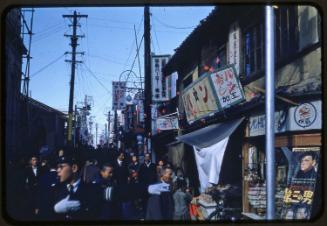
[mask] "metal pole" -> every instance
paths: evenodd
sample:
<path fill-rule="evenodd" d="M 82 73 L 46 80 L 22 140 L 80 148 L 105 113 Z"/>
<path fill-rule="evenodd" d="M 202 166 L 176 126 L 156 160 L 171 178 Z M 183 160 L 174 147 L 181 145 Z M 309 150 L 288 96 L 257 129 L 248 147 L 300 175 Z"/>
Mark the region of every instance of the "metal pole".
<path fill-rule="evenodd" d="M 107 141 L 108 145 L 107 143 L 109 149 L 110 134 L 110 130 L 111 118 L 111 113 L 109 110 L 108 115 L 108 143 Z"/>
<path fill-rule="evenodd" d="M 77 127 L 77 105 L 75 105 L 75 110 L 74 114 L 75 112 L 74 117 L 74 142 L 73 145 L 75 149 L 76 146 L 76 141 Z"/>
<path fill-rule="evenodd" d="M 144 8 L 144 59 L 145 87 L 145 93 L 144 108 L 146 116 L 145 119 L 145 131 L 146 137 L 150 139 L 151 135 L 151 108 L 152 98 L 151 77 L 151 63 L 150 32 L 150 12 L 149 7 L 147 4 Z"/>
<path fill-rule="evenodd" d="M 275 83 L 274 79 L 275 71 L 274 65 L 275 67 L 275 35 L 274 28 L 275 28 L 273 7 L 268 4 L 265 8 L 265 43 L 266 47 L 265 58 L 266 59 L 265 66 L 265 84 L 266 92 L 265 96 L 266 102 L 265 101 L 266 124 L 266 178 L 267 202 L 266 219 L 271 220 L 275 219 L 275 165 L 275 119 L 274 115 L 275 111 Z"/>

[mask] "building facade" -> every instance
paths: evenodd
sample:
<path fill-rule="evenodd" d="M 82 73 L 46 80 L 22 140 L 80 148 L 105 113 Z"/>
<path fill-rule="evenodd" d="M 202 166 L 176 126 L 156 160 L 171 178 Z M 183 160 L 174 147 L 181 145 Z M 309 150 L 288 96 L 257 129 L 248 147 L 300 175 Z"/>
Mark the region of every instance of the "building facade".
<path fill-rule="evenodd" d="M 215 8 L 181 44 L 164 69 L 165 76 L 178 72 L 178 100 L 179 122 L 181 126 L 177 140 L 184 143 L 184 155 L 195 160 L 200 192 L 213 184 L 235 184 L 242 188 L 241 206 L 244 217 L 260 219 L 265 215 L 266 202 L 264 193 L 265 189 L 265 115 L 264 58 L 265 54 L 264 31 L 265 11 L 263 6 L 238 5 L 228 6 L 223 5 Z M 320 17 L 317 9 L 311 6 L 282 5 L 275 8 L 276 64 L 275 84 L 276 90 L 276 151 L 278 183 L 276 196 L 277 218 L 286 219 L 284 211 L 292 205 L 285 200 L 285 191 L 291 191 L 293 181 L 291 167 L 296 168 L 288 156 L 295 156 L 296 151 L 306 151 L 318 150 L 318 157 L 321 150 L 322 115 L 321 110 L 321 78 L 321 42 Z M 201 159 L 200 153 L 210 153 L 211 159 L 217 159 L 212 164 L 220 166 L 208 169 L 200 165 Z M 291 192 L 291 197 L 294 192 L 317 193 L 318 183 L 312 183 L 309 190 Z M 319 210 L 319 204 L 311 204 L 307 206 L 312 217 Z M 190 167 L 186 171 L 194 171 L 194 167 Z M 181 158 L 177 152 L 175 158 Z M 222 151 L 217 151 L 218 145 Z M 315 169 L 319 171 L 318 163 Z M 292 219 L 298 219 L 294 214 Z"/>

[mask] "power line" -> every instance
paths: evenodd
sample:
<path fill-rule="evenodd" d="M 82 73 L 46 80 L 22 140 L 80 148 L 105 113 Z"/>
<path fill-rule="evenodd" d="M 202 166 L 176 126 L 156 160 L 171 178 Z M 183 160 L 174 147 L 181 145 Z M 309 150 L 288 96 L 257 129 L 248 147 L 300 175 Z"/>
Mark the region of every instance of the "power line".
<path fill-rule="evenodd" d="M 91 70 L 90 67 L 89 69 L 85 63 L 83 63 L 84 66 L 87 70 L 95 79 L 108 93 L 108 94 L 112 95 L 111 91 L 108 90 L 105 86 L 97 77 Z"/>
<path fill-rule="evenodd" d="M 153 29 L 155 37 L 157 44 L 159 52 L 161 52 L 161 51 L 158 40 L 156 30 L 153 22 Z"/>
<path fill-rule="evenodd" d="M 125 66 L 126 66 L 132 54 L 134 45 L 135 45 L 135 43 L 133 40 L 132 45 L 133 46 L 131 46 L 129 54 L 127 59 L 124 65 Z M 144 16 L 145 15 L 143 15 L 139 24 L 137 34 L 138 35 L 140 31 Z"/>
<path fill-rule="evenodd" d="M 61 31 L 65 29 L 64 25 L 63 27 L 59 27 L 54 30 L 51 31 L 43 34 L 35 38 L 37 39 L 33 40 L 33 43 L 39 42 L 39 41 L 47 38 L 54 35 L 54 34 L 58 34 L 60 30 Z"/>
<path fill-rule="evenodd" d="M 31 75 L 31 78 L 35 77 L 35 76 L 44 70 L 58 61 L 64 56 L 66 55 L 64 54 L 61 55 L 57 58 L 52 61 L 37 71 Z"/>
<path fill-rule="evenodd" d="M 55 25 L 49 26 L 41 30 L 34 33 L 34 35 L 35 37 L 40 35 L 44 35 L 42 34 L 47 33 L 51 31 L 52 30 L 54 30 L 58 28 L 59 27 L 65 26 L 66 25 L 62 22 L 56 24 Z"/>
<path fill-rule="evenodd" d="M 105 18 L 93 17 L 89 17 L 89 19 L 96 20 L 111 22 L 116 23 L 120 23 L 131 24 L 135 24 L 132 22 L 125 21 L 115 20 Z"/>
<path fill-rule="evenodd" d="M 121 65 L 125 65 L 121 62 L 116 61 L 109 59 L 105 58 L 105 57 L 94 55 L 88 55 L 89 57 L 96 58 L 106 61 L 112 63 Z"/>
<path fill-rule="evenodd" d="M 160 20 L 155 16 L 151 16 L 162 25 L 169 28 L 174 29 L 192 29 L 196 28 L 194 26 L 186 27 L 178 27 L 171 25 L 165 23 Z"/>

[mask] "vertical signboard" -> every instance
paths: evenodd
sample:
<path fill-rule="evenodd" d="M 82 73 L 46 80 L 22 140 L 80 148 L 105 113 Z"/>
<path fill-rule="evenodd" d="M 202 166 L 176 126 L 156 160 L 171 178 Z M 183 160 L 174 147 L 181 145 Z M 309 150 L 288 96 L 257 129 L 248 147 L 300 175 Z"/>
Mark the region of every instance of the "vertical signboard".
<path fill-rule="evenodd" d="M 311 217 L 313 200 L 315 193 L 315 189 L 318 178 L 318 171 L 320 155 L 320 147 L 309 147 L 305 148 L 293 148 L 292 155 L 292 161 L 291 163 L 293 167 L 289 169 L 293 169 L 292 176 L 290 182 L 285 190 L 284 199 L 284 204 L 281 218 L 284 219 L 299 219 L 297 220 L 310 219 Z"/>
<path fill-rule="evenodd" d="M 112 101 L 112 110 L 121 110 L 125 108 L 126 104 L 125 95 L 126 97 L 126 82 L 114 81 L 113 80 L 112 85 L 113 98 Z"/>
<path fill-rule="evenodd" d="M 151 67 L 152 97 L 152 101 L 156 102 L 157 101 L 168 101 L 169 99 L 169 88 L 168 90 L 169 84 L 169 77 L 167 76 L 168 77 L 163 76 L 162 70 L 163 68 L 167 63 L 170 57 L 170 55 L 153 55 L 151 61 Z"/>
<path fill-rule="evenodd" d="M 214 90 L 216 94 L 221 107 L 223 109 L 230 107 L 230 106 L 241 102 L 246 99 L 245 98 L 243 90 L 238 78 L 233 67 L 225 67 L 227 68 L 211 73 L 210 76 L 213 84 Z"/>
<path fill-rule="evenodd" d="M 234 65 L 236 72 L 237 75 L 239 75 L 240 69 L 240 52 L 241 42 L 240 44 L 241 38 L 241 32 L 238 23 L 235 23 L 231 25 L 229 33 L 228 46 L 228 63 Z"/>
<path fill-rule="evenodd" d="M 171 80 L 170 85 L 170 98 L 172 98 L 176 97 L 177 91 L 177 84 L 178 76 L 177 72 L 172 73 L 170 76 L 169 76 Z"/>

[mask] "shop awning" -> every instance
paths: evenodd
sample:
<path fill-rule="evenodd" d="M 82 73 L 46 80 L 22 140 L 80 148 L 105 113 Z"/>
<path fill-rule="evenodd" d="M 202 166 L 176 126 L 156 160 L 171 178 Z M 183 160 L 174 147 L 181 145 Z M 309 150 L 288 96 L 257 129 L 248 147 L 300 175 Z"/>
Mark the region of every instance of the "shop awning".
<path fill-rule="evenodd" d="M 196 147 L 201 149 L 204 148 L 208 147 L 215 144 L 219 142 L 225 138 L 231 135 L 244 119 L 244 117 L 243 117 L 239 119 L 232 120 L 225 122 L 211 125 L 193 132 L 180 136 L 176 138 L 177 140 Z"/>

